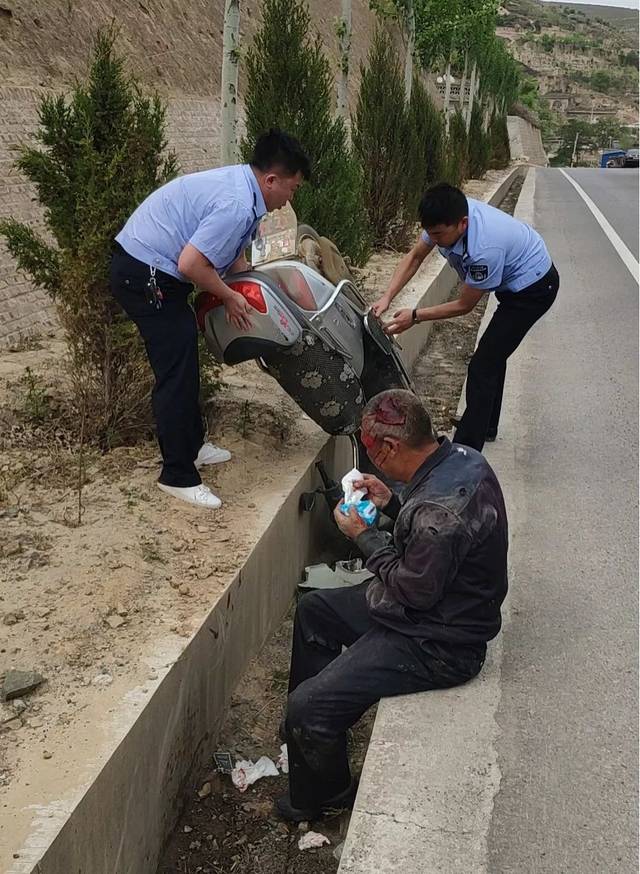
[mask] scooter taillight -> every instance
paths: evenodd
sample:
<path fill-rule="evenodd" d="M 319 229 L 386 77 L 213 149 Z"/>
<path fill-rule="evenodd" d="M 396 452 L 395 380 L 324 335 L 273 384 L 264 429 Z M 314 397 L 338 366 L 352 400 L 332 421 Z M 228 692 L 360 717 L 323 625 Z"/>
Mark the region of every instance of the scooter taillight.
<path fill-rule="evenodd" d="M 202 292 L 198 294 L 194 303 L 194 307 L 197 321 L 200 330 L 204 332 L 205 328 L 205 318 L 207 313 L 212 309 L 218 306 L 222 305 L 222 301 L 210 293 Z"/>
<path fill-rule="evenodd" d="M 263 295 L 261 287 L 258 283 L 244 280 L 240 280 L 233 282 L 229 282 L 229 287 L 243 296 L 254 309 L 263 314 L 267 312 L 267 305 Z"/>

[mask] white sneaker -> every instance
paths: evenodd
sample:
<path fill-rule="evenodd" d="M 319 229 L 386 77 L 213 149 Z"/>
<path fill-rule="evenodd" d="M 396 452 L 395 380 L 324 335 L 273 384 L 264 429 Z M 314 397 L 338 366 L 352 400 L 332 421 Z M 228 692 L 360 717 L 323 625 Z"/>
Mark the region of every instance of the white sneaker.
<path fill-rule="evenodd" d="M 214 509 L 220 508 L 222 504 L 221 500 L 205 485 L 201 484 L 191 487 L 174 487 L 158 482 L 157 484 L 159 488 L 168 494 L 179 499 L 196 506 Z"/>
<path fill-rule="evenodd" d="M 228 450 L 218 447 L 208 441 L 202 445 L 194 462 L 197 469 L 205 465 L 227 462 L 231 459 L 231 454 Z"/>

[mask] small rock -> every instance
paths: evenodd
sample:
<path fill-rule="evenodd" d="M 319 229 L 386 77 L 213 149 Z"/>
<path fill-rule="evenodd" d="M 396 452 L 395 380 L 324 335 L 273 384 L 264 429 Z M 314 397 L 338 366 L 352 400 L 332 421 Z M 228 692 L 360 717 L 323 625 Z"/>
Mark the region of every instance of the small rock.
<path fill-rule="evenodd" d="M 250 509 L 254 509 L 256 508 L 256 504 L 254 503 L 250 503 L 246 506 Z"/>
<path fill-rule="evenodd" d="M 189 848 L 191 850 L 197 850 L 201 848 L 201 843 L 199 840 L 195 840 L 190 843 Z"/>
<path fill-rule="evenodd" d="M 44 724 L 42 719 L 39 717 L 33 717 L 27 721 L 27 726 L 34 729 L 41 728 Z"/>
<path fill-rule="evenodd" d="M 9 700 L 20 697 L 34 690 L 45 681 L 45 678 L 35 671 L 9 670 L 5 677 L 2 692 L 2 696 L 4 700 Z"/>
<path fill-rule="evenodd" d="M 210 782 L 206 782 L 200 789 L 197 794 L 198 794 L 199 798 L 203 799 L 207 797 L 211 794 L 212 788 Z"/>
<path fill-rule="evenodd" d="M 50 751 L 44 750 L 43 753 L 43 758 L 46 759 L 51 759 L 53 755 Z"/>
<path fill-rule="evenodd" d="M 191 826 L 185 825 L 183 829 L 183 832 L 187 834 L 192 832 L 193 830 Z"/>
<path fill-rule="evenodd" d="M 16 612 L 9 612 L 3 615 L 3 624 L 9 626 L 13 626 L 19 622 L 18 616 Z"/>
<path fill-rule="evenodd" d="M 102 673 L 95 676 L 91 681 L 91 685 L 105 687 L 111 685 L 113 679 L 111 675 L 107 673 Z"/>
<path fill-rule="evenodd" d="M 204 526 L 197 526 L 196 529 L 198 533 L 207 533 L 211 530 L 210 529 Z"/>
<path fill-rule="evenodd" d="M 27 706 L 23 699 L 17 698 L 12 701 L 11 706 L 15 713 L 20 714 L 26 710 Z"/>
<path fill-rule="evenodd" d="M 191 590 L 189 586 L 185 583 L 184 583 L 180 585 L 178 590 L 180 594 L 184 596 L 188 596 L 191 594 Z"/>
<path fill-rule="evenodd" d="M 273 810 L 273 803 L 268 800 L 252 800 L 242 804 L 242 808 L 245 812 L 253 814 L 255 816 L 268 818 Z"/>
<path fill-rule="evenodd" d="M 112 629 L 116 629 L 126 624 L 125 620 L 122 616 L 118 615 L 109 615 L 105 620 L 108 626 Z"/>
<path fill-rule="evenodd" d="M 43 619 L 47 617 L 51 614 L 52 610 L 52 608 L 44 607 L 45 608 L 40 608 L 36 610 L 36 614 L 39 618 Z"/>
<path fill-rule="evenodd" d="M 123 604 L 119 603 L 116 608 L 116 612 L 119 617 L 125 617 L 129 614 L 127 609 Z"/>
<path fill-rule="evenodd" d="M 309 822 L 305 821 L 302 821 L 298 823 L 298 830 L 302 832 L 308 832 L 309 830 Z"/>
<path fill-rule="evenodd" d="M 48 557 L 36 551 L 33 551 L 29 557 L 28 564 L 28 569 L 32 569 L 46 566 L 49 562 Z"/>
<path fill-rule="evenodd" d="M 333 853 L 334 858 L 338 861 L 340 861 L 342 854 L 344 848 L 345 842 L 343 841 L 334 848 Z"/>
<path fill-rule="evenodd" d="M 11 722 L 12 720 L 16 719 L 19 715 L 10 705 L 0 704 L 0 725 L 4 725 Z"/>

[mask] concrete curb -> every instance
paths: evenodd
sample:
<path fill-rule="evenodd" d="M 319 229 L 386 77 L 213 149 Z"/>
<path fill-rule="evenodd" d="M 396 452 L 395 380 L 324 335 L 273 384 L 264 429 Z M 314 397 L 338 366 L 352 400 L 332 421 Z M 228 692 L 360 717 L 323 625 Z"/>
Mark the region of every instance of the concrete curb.
<path fill-rule="evenodd" d="M 405 874 L 488 874 L 487 840 L 494 798 L 500 787 L 501 774 L 496 749 L 499 730 L 495 717 L 501 694 L 502 639 L 500 635 L 489 647 L 487 660 L 481 674 L 463 687 L 381 700 L 379 707 L 342 856 L 338 874 L 384 874 L 401 869 Z M 533 217 L 534 170 L 528 173 L 514 213 L 525 222 Z M 495 299 L 487 305 L 477 334 L 480 338 L 495 309 Z M 503 609 L 503 623 L 508 622 L 508 600 Z M 464 386 L 457 413 L 464 411 Z"/>
<path fill-rule="evenodd" d="M 130 706 L 135 689 L 125 694 L 114 722 L 117 728 L 109 736 L 110 746 L 84 769 L 88 776 L 68 779 L 64 796 L 34 798 L 29 840 L 13 848 L 20 855 L 5 872 L 11 874 L 155 874 L 161 848 L 178 817 L 192 777 L 211 751 L 232 691 L 250 661 L 282 619 L 304 566 L 314 561 L 321 550 L 329 516 L 321 505 L 310 514 L 300 515 L 299 495 L 318 486 L 313 463 L 321 458 L 330 471 L 340 471 L 352 466 L 349 441 L 328 439 L 318 453 L 310 448 L 308 465 L 283 497 L 273 496 L 273 512 L 256 546 L 194 635 L 174 657 L 171 666 L 161 670 L 159 683 L 151 696 L 139 701 L 139 711 Z M 413 285 L 396 300 L 400 306 L 428 305 L 446 300 L 456 282 L 456 276 L 443 259 L 434 255 L 415 279 L 429 284 L 425 292 Z M 403 341 L 403 358 L 409 369 L 427 339 L 431 323 L 424 323 L 409 331 Z M 498 202 L 515 178 L 527 171 L 525 166 L 510 170 L 488 195 L 489 202 Z"/>

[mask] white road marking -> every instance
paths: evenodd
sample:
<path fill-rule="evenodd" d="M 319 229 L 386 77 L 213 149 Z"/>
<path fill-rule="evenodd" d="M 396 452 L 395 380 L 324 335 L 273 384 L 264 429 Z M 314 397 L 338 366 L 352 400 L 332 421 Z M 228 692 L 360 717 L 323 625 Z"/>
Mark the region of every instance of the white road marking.
<path fill-rule="evenodd" d="M 612 244 L 617 253 L 631 274 L 635 282 L 639 283 L 639 266 L 638 262 L 612 226 L 600 210 L 579 184 L 563 169 L 560 168 L 560 171 L 576 190 L 591 212 Z"/>

